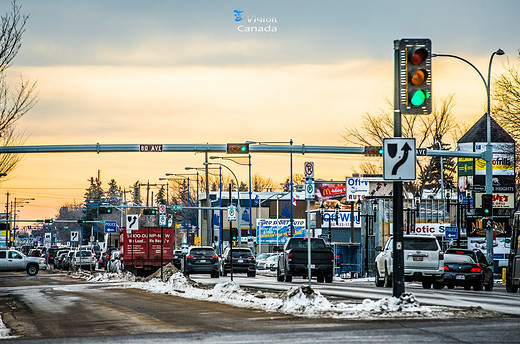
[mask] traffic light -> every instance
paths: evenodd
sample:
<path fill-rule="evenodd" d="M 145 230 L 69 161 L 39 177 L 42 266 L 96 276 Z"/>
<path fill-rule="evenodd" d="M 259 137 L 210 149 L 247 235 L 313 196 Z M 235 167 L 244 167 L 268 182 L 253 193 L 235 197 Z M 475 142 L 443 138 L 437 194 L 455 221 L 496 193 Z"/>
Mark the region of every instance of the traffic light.
<path fill-rule="evenodd" d="M 493 207 L 493 195 L 491 194 L 482 194 L 482 207 L 484 216 L 490 216 L 492 215 Z"/>
<path fill-rule="evenodd" d="M 238 228 L 232 228 L 231 231 L 231 241 L 237 241 L 238 239 Z"/>
<path fill-rule="evenodd" d="M 402 39 L 399 43 L 399 67 L 400 73 L 399 77 L 400 85 L 400 109 L 402 114 L 430 114 L 432 110 L 432 103 L 431 96 L 432 92 L 431 81 L 431 39 Z"/>
<path fill-rule="evenodd" d="M 46 219 L 45 218 L 44 223 L 52 223 L 55 221 L 52 219 Z"/>
<path fill-rule="evenodd" d="M 152 208 L 147 208 L 143 210 L 143 214 L 146 215 L 155 215 L 157 214 L 157 210 Z"/>
<path fill-rule="evenodd" d="M 111 214 L 112 212 L 112 208 L 110 208 L 100 207 L 99 209 L 99 213 L 102 214 Z"/>
<path fill-rule="evenodd" d="M 364 155 L 367 156 L 382 156 L 383 152 L 383 150 L 382 146 L 365 146 L 364 149 Z"/>
<path fill-rule="evenodd" d="M 247 143 L 228 143 L 227 145 L 227 149 L 226 153 L 231 154 L 248 154 L 249 152 L 249 144 Z"/>

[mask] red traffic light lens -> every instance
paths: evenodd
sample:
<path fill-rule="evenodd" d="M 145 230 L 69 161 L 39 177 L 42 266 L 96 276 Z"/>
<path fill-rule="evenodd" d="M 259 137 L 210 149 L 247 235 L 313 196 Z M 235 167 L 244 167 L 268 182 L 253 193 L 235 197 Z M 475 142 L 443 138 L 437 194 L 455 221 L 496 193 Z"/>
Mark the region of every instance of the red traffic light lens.
<path fill-rule="evenodd" d="M 418 65 L 424 62 L 428 56 L 428 53 L 426 49 L 424 48 L 419 48 L 412 53 L 410 57 L 410 62 L 414 65 Z"/>

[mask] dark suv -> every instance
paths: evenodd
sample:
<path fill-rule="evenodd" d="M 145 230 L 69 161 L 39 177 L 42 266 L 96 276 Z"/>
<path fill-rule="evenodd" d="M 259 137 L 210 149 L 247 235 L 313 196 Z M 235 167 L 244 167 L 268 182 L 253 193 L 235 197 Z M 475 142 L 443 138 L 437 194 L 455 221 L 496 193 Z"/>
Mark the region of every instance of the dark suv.
<path fill-rule="evenodd" d="M 224 251 L 221 258 L 220 263 L 220 273 L 222 276 L 226 276 L 228 272 L 231 272 L 231 258 L 233 264 L 233 273 L 237 272 L 246 273 L 248 277 L 256 277 L 256 263 L 254 255 L 252 253 L 251 249 L 247 248 L 233 248 L 231 257 L 231 251 L 228 246 Z"/>
<path fill-rule="evenodd" d="M 219 278 L 219 266 L 218 257 L 216 253 L 212 247 L 195 246 L 189 248 L 187 253 L 181 261 L 181 271 L 187 276 L 191 274 L 199 274 L 206 273 L 210 274 L 211 278 Z"/>
<path fill-rule="evenodd" d="M 446 250 L 446 254 L 450 254 L 465 255 L 471 257 L 474 262 L 478 264 L 484 273 L 484 280 L 483 284 L 486 291 L 492 291 L 494 285 L 493 272 L 489 265 L 485 256 L 480 250 L 474 250 L 464 249 L 452 248 Z"/>

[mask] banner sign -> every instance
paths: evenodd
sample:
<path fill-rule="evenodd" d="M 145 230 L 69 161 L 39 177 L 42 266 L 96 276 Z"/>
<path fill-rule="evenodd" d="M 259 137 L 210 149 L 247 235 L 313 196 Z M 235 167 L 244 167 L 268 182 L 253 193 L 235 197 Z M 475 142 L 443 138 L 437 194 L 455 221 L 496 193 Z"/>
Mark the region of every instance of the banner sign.
<path fill-rule="evenodd" d="M 282 245 L 286 242 L 287 238 L 287 234 L 289 229 L 290 223 L 290 219 L 257 219 L 256 223 L 257 233 L 257 242 L 262 243 L 271 243 L 275 244 Z M 306 237 L 305 229 L 306 219 L 293 219 L 293 225 L 295 229 L 293 237 Z"/>
<path fill-rule="evenodd" d="M 322 228 L 329 228 L 329 220 L 331 220 L 330 227 L 332 228 L 336 228 L 340 227 L 345 228 L 351 228 L 351 212 L 340 212 L 338 216 L 338 220 L 336 223 L 336 214 L 333 212 L 324 212 L 323 217 Z M 355 212 L 354 219 L 354 226 L 359 227 L 361 226 L 357 212 Z"/>

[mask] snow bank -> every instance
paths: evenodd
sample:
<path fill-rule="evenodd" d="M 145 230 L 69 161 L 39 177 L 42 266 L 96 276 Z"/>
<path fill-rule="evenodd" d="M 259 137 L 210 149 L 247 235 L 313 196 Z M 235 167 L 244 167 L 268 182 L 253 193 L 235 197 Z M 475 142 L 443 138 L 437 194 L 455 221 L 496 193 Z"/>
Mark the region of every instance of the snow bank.
<path fill-rule="evenodd" d="M 0 339 L 3 339 L 16 338 L 16 336 L 11 336 L 10 333 L 10 329 L 8 329 L 5 325 L 2 320 L 1 313 L 0 315 Z"/>

